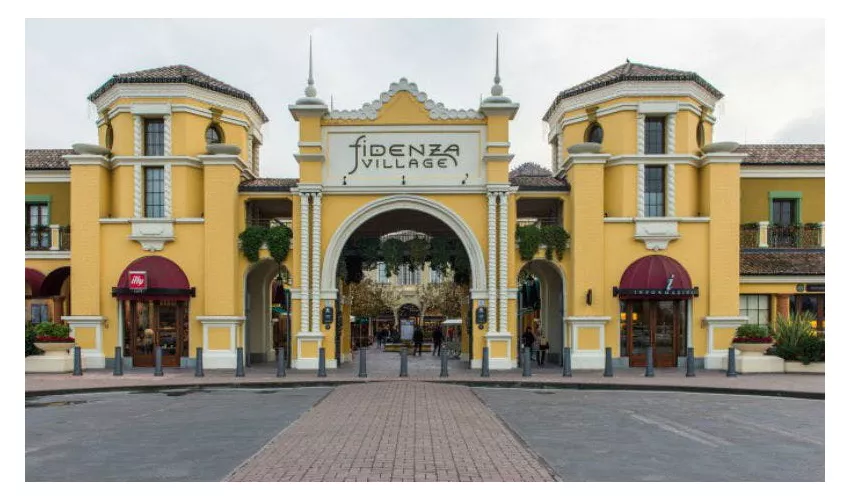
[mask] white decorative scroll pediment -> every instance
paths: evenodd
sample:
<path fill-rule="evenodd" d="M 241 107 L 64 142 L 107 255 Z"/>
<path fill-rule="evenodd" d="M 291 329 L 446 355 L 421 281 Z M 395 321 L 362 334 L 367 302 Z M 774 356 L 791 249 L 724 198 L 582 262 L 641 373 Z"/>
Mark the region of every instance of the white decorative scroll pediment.
<path fill-rule="evenodd" d="M 391 84 L 388 91 L 381 93 L 380 97 L 370 103 L 365 103 L 359 110 L 332 110 L 328 113 L 331 119 L 354 120 L 373 120 L 377 118 L 378 112 L 385 103 L 389 102 L 394 95 L 401 91 L 409 92 L 417 101 L 421 102 L 429 113 L 430 118 L 438 120 L 459 119 L 480 119 L 484 116 L 474 109 L 460 110 L 446 108 L 444 104 L 429 99 L 426 93 L 419 90 L 417 85 L 402 77 L 399 81 Z"/>

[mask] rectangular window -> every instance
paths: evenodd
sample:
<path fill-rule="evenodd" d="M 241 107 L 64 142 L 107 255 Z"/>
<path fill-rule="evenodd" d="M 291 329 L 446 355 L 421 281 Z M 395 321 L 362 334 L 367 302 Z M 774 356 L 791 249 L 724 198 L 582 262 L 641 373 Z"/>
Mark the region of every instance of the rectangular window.
<path fill-rule="evenodd" d="M 31 304 L 31 323 L 36 324 L 50 321 L 48 308 L 47 304 Z"/>
<path fill-rule="evenodd" d="M 384 284 L 389 283 L 389 279 L 386 275 L 386 264 L 383 262 L 377 262 L 377 283 L 382 283 Z"/>
<path fill-rule="evenodd" d="M 430 282 L 435 284 L 442 283 L 444 279 L 444 275 L 440 271 L 435 269 L 431 269 L 430 272 Z"/>
<path fill-rule="evenodd" d="M 145 211 L 145 217 L 154 218 L 161 218 L 165 216 L 164 193 L 164 167 L 145 167 L 144 171 L 145 191 L 144 195 Z"/>
<path fill-rule="evenodd" d="M 665 131 L 666 117 L 662 116 L 645 117 L 644 140 L 644 154 L 664 154 L 666 146 L 665 135 Z"/>
<path fill-rule="evenodd" d="M 50 222 L 49 205 L 46 203 L 27 203 L 25 225 L 26 231 L 26 249 L 50 249 L 50 230 L 49 226 Z"/>
<path fill-rule="evenodd" d="M 662 217 L 666 215 L 665 188 L 665 166 L 645 166 L 644 189 L 644 217 Z"/>
<path fill-rule="evenodd" d="M 771 222 L 776 225 L 786 226 L 795 225 L 797 222 L 797 207 L 798 199 L 772 199 L 773 207 L 773 219 Z"/>
<path fill-rule="evenodd" d="M 416 269 L 415 271 L 411 271 L 406 265 L 402 265 L 399 269 L 398 282 L 399 285 L 417 285 L 421 283 L 421 269 Z"/>
<path fill-rule="evenodd" d="M 770 295 L 739 295 L 739 315 L 748 317 L 748 323 L 763 326 L 769 326 L 770 320 Z"/>
<path fill-rule="evenodd" d="M 145 142 L 144 155 L 149 156 L 163 156 L 165 151 L 164 128 L 164 119 L 145 119 Z"/>

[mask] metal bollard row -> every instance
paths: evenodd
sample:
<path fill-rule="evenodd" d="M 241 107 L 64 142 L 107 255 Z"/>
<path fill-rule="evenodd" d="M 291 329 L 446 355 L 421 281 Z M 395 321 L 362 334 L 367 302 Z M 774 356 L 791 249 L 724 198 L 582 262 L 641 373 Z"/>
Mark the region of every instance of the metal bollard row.
<path fill-rule="evenodd" d="M 483 349 L 482 363 L 481 368 L 481 377 L 490 377 L 489 364 L 489 349 L 486 345 Z"/>
<path fill-rule="evenodd" d="M 203 348 L 197 346 L 196 351 L 195 377 L 204 377 L 203 358 Z"/>
<path fill-rule="evenodd" d="M 606 346 L 605 351 L 605 363 L 603 375 L 605 377 L 613 377 L 614 375 L 613 371 L 612 352 L 612 348 Z"/>
<path fill-rule="evenodd" d="M 319 347 L 319 363 L 317 377 L 323 378 L 327 376 L 326 369 L 325 347 Z"/>
<path fill-rule="evenodd" d="M 406 347 L 403 347 L 400 352 L 400 372 L 399 377 L 408 377 L 408 361 L 407 357 L 408 355 Z"/>
<path fill-rule="evenodd" d="M 286 364 L 285 350 L 283 347 L 279 347 L 277 351 L 277 370 L 276 377 L 281 378 L 286 376 L 285 368 Z"/>
<path fill-rule="evenodd" d="M 572 377 L 571 358 L 571 348 L 566 346 L 563 350 L 563 370 L 562 377 Z"/>
<path fill-rule="evenodd" d="M 115 346 L 115 353 L 113 371 L 113 376 L 123 376 L 123 359 L 122 348 L 119 346 Z"/>
<path fill-rule="evenodd" d="M 359 365 L 359 370 L 358 377 L 363 378 L 367 378 L 366 351 L 362 347 L 358 349 Z"/>

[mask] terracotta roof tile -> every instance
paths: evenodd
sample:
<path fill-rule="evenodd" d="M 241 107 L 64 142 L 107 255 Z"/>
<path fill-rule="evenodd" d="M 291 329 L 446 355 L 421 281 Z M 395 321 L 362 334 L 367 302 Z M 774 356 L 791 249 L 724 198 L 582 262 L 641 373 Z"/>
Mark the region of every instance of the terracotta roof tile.
<path fill-rule="evenodd" d="M 535 163 L 527 162 L 514 169 L 509 172 L 510 185 L 517 186 L 522 190 L 546 190 L 569 191 L 570 187 L 565 179 L 558 179 L 553 176 L 551 171 Z"/>
<path fill-rule="evenodd" d="M 268 122 L 268 118 L 251 95 L 243 91 L 203 73 L 189 66 L 183 65 L 168 66 L 126 73 L 116 74 L 90 95 L 88 99 L 92 102 L 116 84 L 160 83 L 186 83 L 228 95 L 248 101 L 254 110 L 258 112 L 264 122 Z"/>
<path fill-rule="evenodd" d="M 740 270 L 740 275 L 825 275 L 825 251 L 820 249 L 746 249 L 741 251 Z"/>
<path fill-rule="evenodd" d="M 562 100 L 576 95 L 624 81 L 693 81 L 701 86 L 715 97 L 719 99 L 723 97 L 722 93 L 694 72 L 656 67 L 627 61 L 627 62 L 593 78 L 565 90 L 558 94 L 542 119 L 547 121 L 550 115 Z"/>
<path fill-rule="evenodd" d="M 71 170 L 67 162 L 62 156 L 76 153 L 71 149 L 25 149 L 25 170 Z"/>
<path fill-rule="evenodd" d="M 240 183 L 239 188 L 239 192 L 285 192 L 289 191 L 298 184 L 299 179 L 295 178 L 258 178 Z"/>
<path fill-rule="evenodd" d="M 825 146 L 821 144 L 746 144 L 738 147 L 735 152 L 748 154 L 747 158 L 742 161 L 742 165 L 825 165 Z"/>

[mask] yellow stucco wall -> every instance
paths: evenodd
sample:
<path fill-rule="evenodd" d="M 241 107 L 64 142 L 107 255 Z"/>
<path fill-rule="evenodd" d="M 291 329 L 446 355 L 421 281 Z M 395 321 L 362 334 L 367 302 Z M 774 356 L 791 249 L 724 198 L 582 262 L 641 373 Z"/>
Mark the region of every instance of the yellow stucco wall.
<path fill-rule="evenodd" d="M 741 199 L 740 222 L 745 223 L 764 221 L 769 221 L 770 203 L 769 195 L 771 191 L 785 191 L 800 192 L 802 196 L 800 211 L 801 223 L 825 221 L 825 178 L 763 179 L 745 178 L 741 181 Z"/>
<path fill-rule="evenodd" d="M 25 186 L 25 196 L 50 196 L 50 224 L 66 225 L 70 224 L 70 183 L 65 182 L 61 183 L 27 183 Z"/>

